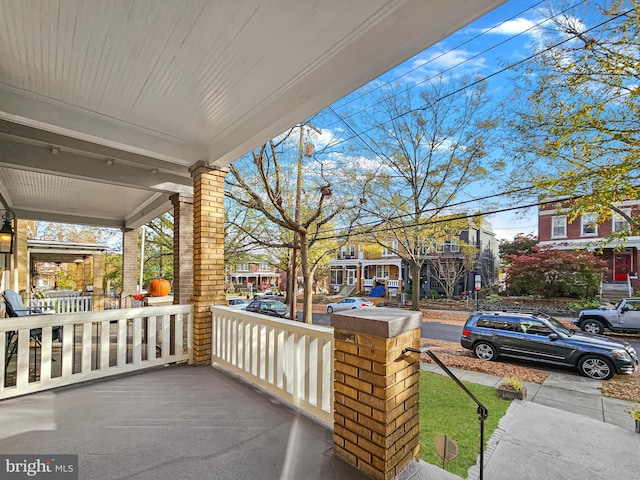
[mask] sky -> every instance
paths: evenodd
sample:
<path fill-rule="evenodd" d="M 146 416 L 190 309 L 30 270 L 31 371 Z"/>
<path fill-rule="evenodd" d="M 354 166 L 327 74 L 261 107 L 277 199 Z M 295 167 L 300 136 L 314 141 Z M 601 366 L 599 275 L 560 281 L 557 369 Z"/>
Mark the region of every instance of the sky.
<path fill-rule="evenodd" d="M 537 0 L 511 0 L 380 77 L 366 87 L 339 101 L 333 107 L 338 111 L 343 109 L 366 108 L 367 102 L 371 102 L 373 95 L 363 95 L 364 89 L 369 91 L 388 82 L 419 85 L 440 72 L 445 70 L 451 76 L 478 75 L 489 76 L 509 65 L 529 56 L 532 52 L 528 47 L 535 38 L 538 31 L 535 26 L 542 20 L 541 8 L 547 3 Z M 498 239 L 510 239 L 520 233 L 537 235 L 537 210 L 533 208 L 491 215 L 487 218 L 491 223 Z M 497 101 L 506 90 L 510 72 L 505 72 L 490 77 L 487 82 L 491 95 Z M 488 182 L 483 182 L 475 185 L 472 191 L 466 192 L 468 197 L 476 197 L 495 193 L 495 187 Z M 507 203 L 502 206 L 510 207 L 515 205 Z M 584 3 L 580 0 L 574 0 L 574 3 Z"/>

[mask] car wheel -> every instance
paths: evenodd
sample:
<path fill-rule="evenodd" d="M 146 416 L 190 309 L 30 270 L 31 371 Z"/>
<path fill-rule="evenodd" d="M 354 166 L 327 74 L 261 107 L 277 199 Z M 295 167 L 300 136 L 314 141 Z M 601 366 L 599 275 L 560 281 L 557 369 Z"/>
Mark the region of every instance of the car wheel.
<path fill-rule="evenodd" d="M 604 325 L 600 321 L 596 320 L 588 320 L 582 323 L 581 329 L 586 332 L 594 334 L 600 334 L 604 332 Z"/>
<path fill-rule="evenodd" d="M 602 357 L 596 356 L 585 356 L 579 361 L 578 368 L 581 373 L 590 378 L 600 380 L 607 380 L 613 377 L 615 373 L 614 365 L 608 360 Z"/>
<path fill-rule="evenodd" d="M 333 308 L 329 306 L 328 308 L 327 306 L 327 313 L 329 314 L 333 313 Z"/>
<path fill-rule="evenodd" d="M 496 351 L 493 345 L 489 343 L 485 342 L 478 342 L 474 347 L 474 352 L 477 358 L 483 360 L 490 361 L 495 360 L 497 356 Z"/>

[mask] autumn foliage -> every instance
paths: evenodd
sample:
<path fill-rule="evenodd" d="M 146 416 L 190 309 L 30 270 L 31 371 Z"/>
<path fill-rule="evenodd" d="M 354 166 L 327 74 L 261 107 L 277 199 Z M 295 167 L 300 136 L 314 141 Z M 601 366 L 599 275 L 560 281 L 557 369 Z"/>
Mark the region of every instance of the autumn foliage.
<path fill-rule="evenodd" d="M 524 255 L 506 255 L 509 265 L 505 271 L 506 277 L 507 293 L 514 295 L 538 295 L 546 298 L 559 297 L 574 297 L 579 298 L 592 296 L 596 294 L 599 287 L 602 274 L 607 268 L 605 259 L 586 250 L 555 250 L 548 248 L 534 248 L 531 253 Z"/>

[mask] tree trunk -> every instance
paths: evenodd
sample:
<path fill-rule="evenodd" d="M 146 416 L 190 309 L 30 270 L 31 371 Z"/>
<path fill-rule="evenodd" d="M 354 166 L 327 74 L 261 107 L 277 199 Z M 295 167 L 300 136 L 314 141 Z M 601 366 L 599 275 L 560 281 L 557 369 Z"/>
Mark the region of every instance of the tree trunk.
<path fill-rule="evenodd" d="M 312 324 L 312 301 L 313 297 L 312 286 L 312 280 L 311 269 L 309 263 L 309 253 L 308 238 L 306 234 L 300 234 L 300 249 L 301 265 L 303 277 L 303 310 L 302 321 L 309 324 Z"/>
<path fill-rule="evenodd" d="M 415 262 L 410 262 L 410 270 L 412 281 L 412 302 L 411 309 L 414 311 L 419 311 L 420 292 L 421 276 L 420 277 L 421 270 L 421 266 Z"/>

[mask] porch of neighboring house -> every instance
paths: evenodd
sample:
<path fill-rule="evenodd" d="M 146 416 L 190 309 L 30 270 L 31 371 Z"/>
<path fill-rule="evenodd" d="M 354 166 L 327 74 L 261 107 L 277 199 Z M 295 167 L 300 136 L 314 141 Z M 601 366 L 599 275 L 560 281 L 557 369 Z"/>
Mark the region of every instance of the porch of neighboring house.
<path fill-rule="evenodd" d="M 390 259 L 331 260 L 330 265 L 330 282 L 334 291 L 342 291 L 343 287 L 352 286 L 354 292 L 363 292 L 371 296 L 395 298 L 399 296 L 403 289 L 402 270 L 401 266 L 402 260 L 398 258 Z"/>

